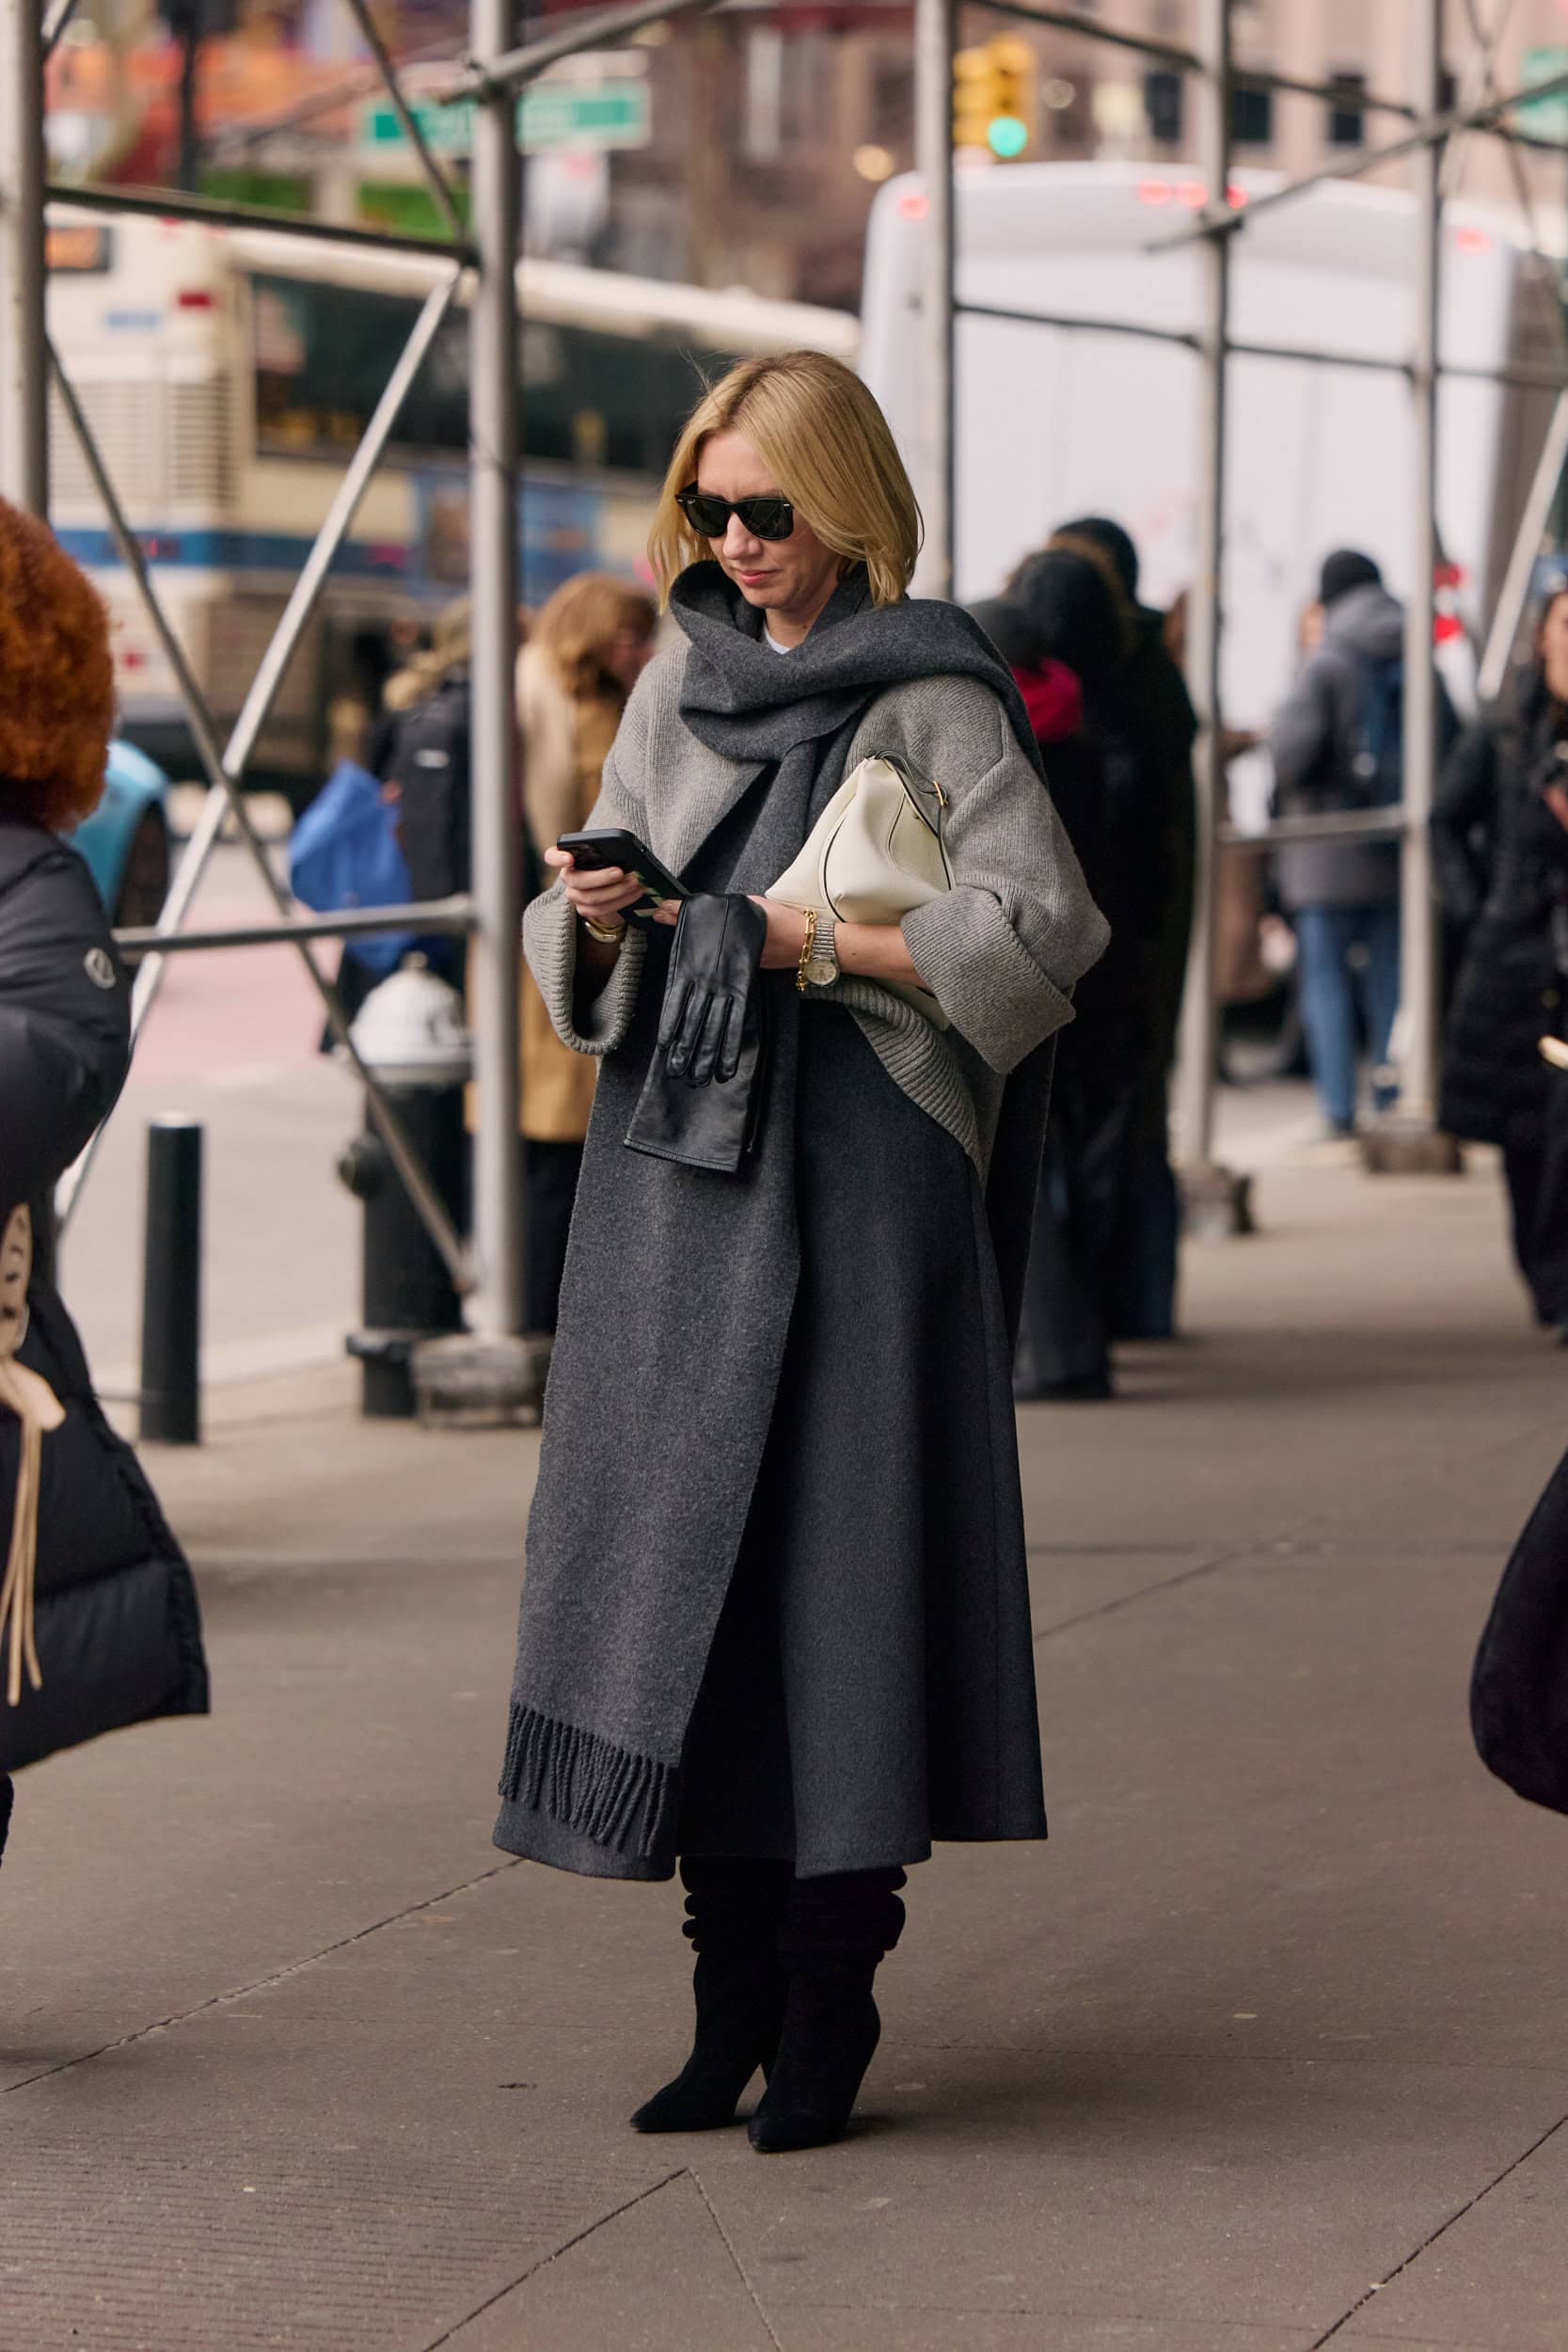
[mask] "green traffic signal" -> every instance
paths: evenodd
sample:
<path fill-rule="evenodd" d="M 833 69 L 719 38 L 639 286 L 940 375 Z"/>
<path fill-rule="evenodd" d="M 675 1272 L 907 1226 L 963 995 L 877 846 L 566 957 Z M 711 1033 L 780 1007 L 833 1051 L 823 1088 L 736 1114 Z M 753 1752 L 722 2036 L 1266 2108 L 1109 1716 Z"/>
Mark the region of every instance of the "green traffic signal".
<path fill-rule="evenodd" d="M 1027 126 L 1018 116 L 1004 114 L 993 119 L 988 126 L 987 138 L 991 151 L 1000 158 L 1006 160 L 1018 157 L 1028 144 L 1029 134 Z"/>

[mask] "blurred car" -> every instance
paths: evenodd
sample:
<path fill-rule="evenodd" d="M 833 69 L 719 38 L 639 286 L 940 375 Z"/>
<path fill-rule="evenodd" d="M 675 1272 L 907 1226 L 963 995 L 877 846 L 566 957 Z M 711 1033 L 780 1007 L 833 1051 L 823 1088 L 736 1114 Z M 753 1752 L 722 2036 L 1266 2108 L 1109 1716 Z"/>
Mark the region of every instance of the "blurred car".
<path fill-rule="evenodd" d="M 145 927 L 155 923 L 168 887 L 170 850 L 167 811 L 168 778 L 155 762 L 129 743 L 117 739 L 110 744 L 105 792 L 97 809 L 71 835 L 73 845 L 85 859 L 115 928 Z"/>

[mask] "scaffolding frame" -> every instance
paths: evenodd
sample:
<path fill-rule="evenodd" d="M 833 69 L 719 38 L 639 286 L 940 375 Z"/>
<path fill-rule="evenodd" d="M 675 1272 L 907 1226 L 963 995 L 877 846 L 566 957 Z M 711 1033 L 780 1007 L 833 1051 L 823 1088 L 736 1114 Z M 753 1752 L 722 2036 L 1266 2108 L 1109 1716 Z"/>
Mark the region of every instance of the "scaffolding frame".
<path fill-rule="evenodd" d="M 515 267 L 522 204 L 515 93 L 564 58 L 665 21 L 744 11 L 736 0 L 631 0 L 515 47 L 515 0 L 471 0 L 469 56 L 439 97 L 476 109 L 468 219 L 423 133 L 366 0 L 349 2 L 448 233 L 436 238 L 332 225 L 189 198 L 50 185 L 43 149 L 43 70 L 74 0 L 0 0 L 0 492 L 37 514 L 47 514 L 47 388 L 55 382 L 130 575 L 173 670 L 211 791 L 153 932 L 137 935 L 136 1025 L 150 1010 L 170 951 L 268 938 L 289 943 L 302 958 L 424 1222 L 466 1298 L 470 1329 L 501 1344 L 520 1337 L 518 817 L 515 692 L 519 434 Z M 923 416 L 913 462 L 927 523 L 919 587 L 951 594 L 955 489 L 954 334 L 958 315 L 987 315 L 1179 342 L 1195 350 L 1203 374 L 1195 474 L 1199 485 L 1199 551 L 1189 603 L 1189 675 L 1201 727 L 1196 769 L 1199 814 L 1198 876 L 1177 1100 L 1183 1159 L 1195 1179 L 1212 1163 L 1216 1009 L 1213 1003 L 1213 862 L 1224 830 L 1220 675 L 1227 374 L 1232 355 L 1392 369 L 1412 384 L 1414 505 L 1403 806 L 1373 818 L 1292 818 L 1254 840 L 1397 833 L 1402 842 L 1404 933 L 1402 1113 L 1430 1127 L 1435 1078 L 1436 946 L 1427 834 L 1435 747 L 1428 653 L 1432 641 L 1438 266 L 1443 154 L 1454 135 L 1470 130 L 1533 146 L 1509 117 L 1519 104 L 1568 88 L 1568 73 L 1512 94 L 1496 89 L 1495 43 L 1464 0 L 1483 55 L 1485 88 L 1471 102 L 1440 106 L 1443 0 L 1418 0 L 1409 97 L 1357 91 L 1358 106 L 1400 119 L 1401 134 L 1234 210 L 1228 205 L 1230 91 L 1257 86 L 1332 102 L 1344 87 L 1237 65 L 1230 53 L 1231 0 L 1199 0 L 1197 45 L 1189 49 L 1023 0 L 915 0 L 916 152 L 929 204 L 921 326 Z M 440 926 L 470 933 L 479 1104 L 473 1241 L 464 1248 L 381 1087 L 357 1060 L 310 943 L 358 929 L 404 927 L 413 910 L 388 908 L 341 922 L 299 920 L 250 821 L 242 787 L 263 723 L 424 354 L 462 289 L 471 298 L 470 437 L 474 712 L 472 788 L 476 885 L 472 898 L 442 902 Z M 223 746 L 44 322 L 44 215 L 48 201 L 444 257 L 450 273 L 427 299 Z M 1172 243 L 1199 240 L 1204 255 L 1204 314 L 1195 333 L 961 304 L 956 293 L 951 80 L 964 7 L 1141 55 L 1196 78 L 1204 208 Z M 1401 158 L 1410 161 L 1418 197 L 1419 278 L 1415 348 L 1405 361 L 1243 343 L 1230 335 L 1229 254 L 1254 215 L 1328 179 L 1350 178 Z M 1556 389 L 1559 398 L 1481 668 L 1482 687 L 1497 690 L 1516 631 L 1538 540 L 1568 451 L 1568 358 L 1559 369 L 1451 370 Z M 231 816 L 278 912 L 275 925 L 200 934 L 185 919 L 227 816 Z M 87 1162 L 64 1187 L 68 1215 Z"/>
<path fill-rule="evenodd" d="M 1417 1140 L 1433 1134 L 1438 1066 L 1438 931 L 1429 836 L 1438 744 L 1433 663 L 1436 558 L 1435 453 L 1437 389 L 1444 374 L 1533 385 L 1559 394 L 1480 665 L 1481 692 L 1497 693 L 1520 624 L 1537 550 L 1568 455 L 1568 341 L 1556 302 L 1558 366 L 1480 370 L 1445 367 L 1439 350 L 1439 271 L 1444 156 L 1456 135 L 1479 131 L 1514 147 L 1539 144 L 1509 119 L 1521 104 L 1568 90 L 1568 72 L 1508 93 L 1497 89 L 1496 53 L 1502 26 L 1485 27 L 1474 0 L 1464 0 L 1481 55 L 1484 87 L 1474 100 L 1442 104 L 1444 0 L 1416 0 L 1407 98 L 1355 92 L 1362 110 L 1395 115 L 1406 126 L 1393 138 L 1297 177 L 1237 208 L 1229 205 L 1231 91 L 1260 86 L 1332 102 L 1344 89 L 1237 65 L 1230 51 L 1231 0 L 1197 0 L 1197 42 L 1190 49 L 1026 0 L 966 0 L 976 13 L 1053 27 L 1180 71 L 1197 83 L 1196 172 L 1207 192 L 1190 225 L 1149 241 L 1151 250 L 1200 245 L 1204 260 L 1200 325 L 1192 332 L 963 302 L 956 296 L 950 88 L 961 0 L 916 0 L 917 162 L 930 202 L 920 312 L 927 378 L 922 473 L 928 532 L 921 582 L 934 593 L 951 593 L 956 432 L 952 344 L 956 316 L 975 315 L 1180 343 L 1197 354 L 1202 382 L 1193 469 L 1198 491 L 1198 542 L 1188 602 L 1188 682 L 1201 727 L 1196 749 L 1197 854 L 1194 918 L 1174 1103 L 1181 1167 L 1191 1196 L 1223 1197 L 1229 1182 L 1213 1164 L 1218 1008 L 1214 1000 L 1215 856 L 1223 843 L 1397 836 L 1401 845 L 1402 1005 L 1394 1049 L 1401 1096 L 1388 1128 Z M 1412 585 L 1406 607 L 1403 799 L 1396 810 L 1281 820 L 1243 837 L 1226 825 L 1220 660 L 1224 632 L 1226 395 L 1232 356 L 1287 358 L 1324 366 L 1367 366 L 1405 375 L 1412 391 Z M 1403 361 L 1242 342 L 1231 334 L 1228 255 L 1257 217 L 1316 186 L 1401 161 L 1410 164 L 1417 215 L 1417 311 L 1411 352 Z"/>
<path fill-rule="evenodd" d="M 43 75 L 48 55 L 69 22 L 74 0 L 55 0 L 41 24 L 35 0 L 5 0 L 0 9 L 0 492 L 40 516 L 48 512 L 48 389 L 53 383 L 101 502 L 118 552 L 171 671 L 209 792 L 154 927 L 121 938 L 137 965 L 133 996 L 133 1041 L 153 1009 L 170 952 L 275 942 L 293 945 L 321 997 L 334 1042 L 365 1089 L 372 1118 L 480 1338 L 503 1342 L 521 1336 L 518 1017 L 519 945 L 514 687 L 516 596 L 515 263 L 520 187 L 510 109 L 504 113 L 504 155 L 496 170 L 495 106 L 479 102 L 474 182 L 486 170 L 484 224 L 470 237 L 453 188 L 432 151 L 365 0 L 348 2 L 447 230 L 446 238 L 415 238 L 156 194 L 52 186 L 44 177 Z M 338 488 L 224 744 L 70 378 L 46 333 L 44 209 L 52 199 L 110 214 L 148 214 L 216 227 L 258 227 L 296 239 L 444 257 L 451 266 L 425 301 Z M 301 919 L 254 827 L 243 787 L 264 725 L 417 374 L 467 278 L 472 283 L 476 345 L 470 436 L 475 588 L 473 808 L 479 885 L 473 894 L 433 904 Z M 312 941 L 412 928 L 473 935 L 480 1089 L 473 1241 L 466 1248 L 392 1099 L 359 1057 Z M 233 823 L 276 910 L 276 922 L 197 932 L 185 921 L 226 821 Z M 511 0 L 475 0 L 471 32 L 474 56 L 499 55 L 511 32 Z M 59 1221 L 68 1226 L 103 1134 L 102 1127 L 57 1191 Z M 491 377 L 510 368 L 510 389 L 498 400 Z"/>

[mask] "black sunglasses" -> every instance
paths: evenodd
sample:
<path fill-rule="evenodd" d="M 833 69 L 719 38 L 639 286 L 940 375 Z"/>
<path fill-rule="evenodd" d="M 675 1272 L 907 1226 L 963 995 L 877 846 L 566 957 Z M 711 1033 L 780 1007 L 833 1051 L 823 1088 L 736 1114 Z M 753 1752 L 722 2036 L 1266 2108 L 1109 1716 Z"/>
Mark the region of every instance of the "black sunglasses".
<path fill-rule="evenodd" d="M 731 502 L 691 485 L 676 494 L 676 502 L 691 526 L 702 536 L 714 540 L 725 534 L 732 515 L 737 517 L 750 534 L 763 541 L 783 541 L 792 534 L 795 517 L 793 506 L 787 499 L 777 495 L 755 496 Z"/>

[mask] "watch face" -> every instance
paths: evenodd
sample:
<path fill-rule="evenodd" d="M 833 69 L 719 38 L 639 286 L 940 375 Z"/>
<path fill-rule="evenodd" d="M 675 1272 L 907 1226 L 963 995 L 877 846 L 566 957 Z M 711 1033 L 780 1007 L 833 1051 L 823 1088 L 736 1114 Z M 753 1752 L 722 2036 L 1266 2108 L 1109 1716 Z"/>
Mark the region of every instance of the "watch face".
<path fill-rule="evenodd" d="M 838 976 L 836 963 L 830 959 L 815 956 L 807 962 L 806 975 L 809 983 L 818 986 L 830 985 Z"/>

